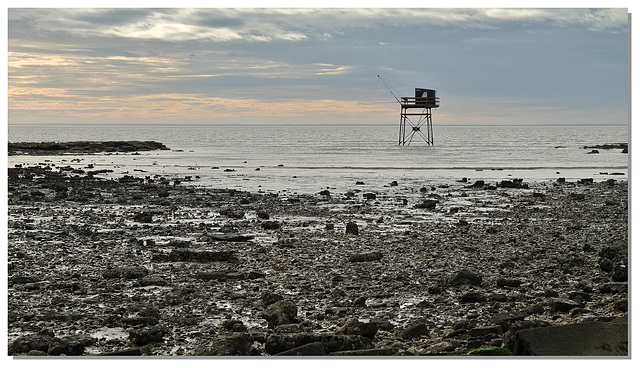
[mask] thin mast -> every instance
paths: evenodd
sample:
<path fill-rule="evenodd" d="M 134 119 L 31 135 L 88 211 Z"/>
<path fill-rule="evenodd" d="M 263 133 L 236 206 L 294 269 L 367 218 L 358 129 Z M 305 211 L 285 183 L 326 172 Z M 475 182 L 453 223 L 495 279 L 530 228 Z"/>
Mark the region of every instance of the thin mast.
<path fill-rule="evenodd" d="M 399 100 L 390 88 L 382 78 L 381 78 L 379 74 L 378 77 L 389 91 L 396 100 L 397 102 L 401 104 L 400 100 Z"/>

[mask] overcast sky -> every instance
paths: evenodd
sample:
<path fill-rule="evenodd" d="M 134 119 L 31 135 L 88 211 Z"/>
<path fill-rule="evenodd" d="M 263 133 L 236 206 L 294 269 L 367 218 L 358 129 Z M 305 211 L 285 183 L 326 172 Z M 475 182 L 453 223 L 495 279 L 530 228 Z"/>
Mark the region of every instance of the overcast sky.
<path fill-rule="evenodd" d="M 397 124 L 400 106 L 376 76 L 381 75 L 398 96 L 413 96 L 413 86 L 436 89 L 442 106 L 434 111 L 434 124 L 627 124 L 629 108 L 628 9 L 288 9 L 92 9 L 8 9 L 8 124 L 37 123 L 182 123 L 199 124 L 324 123 Z"/>

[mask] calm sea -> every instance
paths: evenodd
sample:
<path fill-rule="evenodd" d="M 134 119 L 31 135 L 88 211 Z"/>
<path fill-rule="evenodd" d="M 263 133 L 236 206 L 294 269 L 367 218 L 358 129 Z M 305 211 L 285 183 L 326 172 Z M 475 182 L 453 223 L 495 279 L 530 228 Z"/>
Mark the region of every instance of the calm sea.
<path fill-rule="evenodd" d="M 82 167 L 92 162 L 96 168 L 114 169 L 112 176 L 139 173 L 192 177 L 199 185 L 218 186 L 255 191 L 278 191 L 313 192 L 326 188 L 352 187 L 357 180 L 373 187 L 385 185 L 393 180 L 410 185 L 455 181 L 465 177 L 472 180 L 496 181 L 520 177 L 533 184 L 564 177 L 569 180 L 591 177 L 598 181 L 610 178 L 627 179 L 629 157 L 618 149 L 600 150 L 600 154 L 592 154 L 582 146 L 629 142 L 628 127 L 555 126 L 434 126 L 434 146 L 428 146 L 417 135 L 409 146 L 398 146 L 397 126 L 360 126 L 338 125 L 316 126 L 112 126 L 101 125 L 83 126 L 25 126 L 9 125 L 8 141 L 155 140 L 168 145 L 171 151 L 143 152 L 139 155 L 103 155 L 77 156 L 83 161 L 71 162 L 74 157 L 36 157 L 14 156 L 8 158 L 9 166 L 44 162 Z"/>

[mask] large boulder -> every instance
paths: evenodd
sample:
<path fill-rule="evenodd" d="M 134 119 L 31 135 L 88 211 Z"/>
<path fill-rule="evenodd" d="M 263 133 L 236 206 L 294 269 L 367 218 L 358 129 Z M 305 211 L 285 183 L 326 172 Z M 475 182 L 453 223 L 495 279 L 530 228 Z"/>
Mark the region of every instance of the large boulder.
<path fill-rule="evenodd" d="M 566 325 L 526 329 L 518 331 L 515 338 L 514 355 L 553 356 L 628 356 L 628 322 L 625 317 L 608 322 L 589 322 Z"/>

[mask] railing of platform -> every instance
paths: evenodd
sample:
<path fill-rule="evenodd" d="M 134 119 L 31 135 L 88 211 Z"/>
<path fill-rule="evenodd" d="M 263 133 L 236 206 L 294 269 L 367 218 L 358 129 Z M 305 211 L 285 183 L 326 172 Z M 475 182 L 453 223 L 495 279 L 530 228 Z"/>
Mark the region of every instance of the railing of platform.
<path fill-rule="evenodd" d="M 439 107 L 439 97 L 401 97 L 401 103 L 402 107 L 407 107 L 405 108 L 414 107 Z"/>

